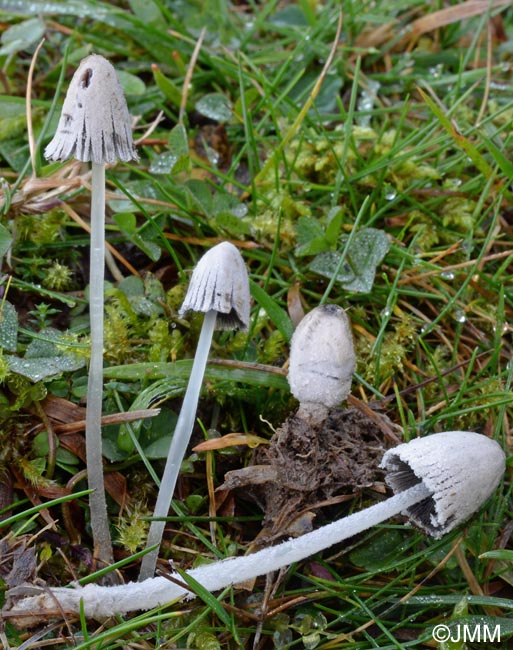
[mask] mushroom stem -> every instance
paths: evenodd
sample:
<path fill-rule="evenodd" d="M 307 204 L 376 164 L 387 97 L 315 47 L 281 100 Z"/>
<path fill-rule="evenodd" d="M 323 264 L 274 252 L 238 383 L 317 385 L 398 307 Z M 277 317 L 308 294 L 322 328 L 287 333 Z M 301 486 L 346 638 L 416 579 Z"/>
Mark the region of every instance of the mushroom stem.
<path fill-rule="evenodd" d="M 216 562 L 188 571 L 188 575 L 210 591 L 216 591 L 235 583 L 252 579 L 306 558 L 320 551 L 376 525 L 431 496 L 432 492 L 421 482 L 408 489 L 393 496 L 384 501 L 299 537 L 248 555 Z M 83 609 L 85 616 L 99 619 L 142 609 L 149 609 L 195 594 L 164 577 L 148 578 L 143 582 L 107 587 L 92 584 L 82 588 L 72 589 L 60 588 L 52 589 L 51 595 L 44 594 L 36 599 L 27 599 L 23 604 L 23 609 L 39 609 L 54 608 L 56 599 L 62 611 L 77 613 Z M 172 577 L 181 579 L 178 574 Z"/>
<path fill-rule="evenodd" d="M 154 575 L 160 545 L 165 527 L 166 521 L 155 519 L 167 517 L 179 473 L 182 460 L 184 456 L 192 433 L 202 384 L 216 322 L 217 314 L 216 310 L 211 309 L 205 314 L 187 388 L 172 439 L 153 515 L 154 519 L 150 526 L 146 548 L 158 544 L 157 548 L 145 555 L 142 561 L 139 577 L 139 582 Z"/>
<path fill-rule="evenodd" d="M 90 496 L 90 509 L 91 525 L 96 559 L 104 566 L 113 563 L 113 552 L 108 520 L 103 476 L 101 416 L 102 416 L 103 370 L 104 288 L 105 236 L 105 164 L 92 162 L 91 230 L 90 267 L 90 279 L 89 290 L 91 346 L 87 394 L 86 425 L 86 458 L 89 489 L 93 490 Z"/>

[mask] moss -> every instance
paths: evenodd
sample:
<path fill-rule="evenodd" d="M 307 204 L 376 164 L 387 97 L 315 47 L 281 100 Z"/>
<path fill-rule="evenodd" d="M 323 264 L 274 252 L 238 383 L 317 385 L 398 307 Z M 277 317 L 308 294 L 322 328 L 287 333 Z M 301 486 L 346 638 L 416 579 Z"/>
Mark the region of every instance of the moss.
<path fill-rule="evenodd" d="M 442 221 L 444 227 L 451 227 L 463 233 L 471 232 L 475 225 L 475 219 L 474 215 L 476 206 L 475 202 L 468 199 L 458 197 L 454 197 L 449 199 L 443 204 L 441 211 Z"/>
<path fill-rule="evenodd" d="M 58 239 L 62 234 L 62 230 L 68 219 L 67 215 L 63 211 L 55 209 L 50 211 L 44 215 L 22 215 L 17 218 L 15 231 L 19 241 L 29 241 L 40 246 L 51 243 Z"/>
<path fill-rule="evenodd" d="M 393 330 L 385 333 L 379 351 L 379 382 L 383 382 L 396 372 L 402 370 L 404 362 L 415 342 L 417 330 L 417 323 L 407 314 L 401 311 L 400 318 L 394 323 Z M 355 342 L 357 355 L 357 371 L 365 380 L 374 385 L 378 381 L 375 375 L 378 347 L 366 337 L 358 335 Z"/>
<path fill-rule="evenodd" d="M 105 308 L 104 345 L 104 351 L 105 359 L 113 363 L 118 365 L 131 360 L 130 341 L 130 324 L 125 314 L 123 314 L 117 305 L 109 304 Z"/>
<path fill-rule="evenodd" d="M 72 271 L 68 266 L 64 265 L 57 261 L 55 261 L 51 266 L 47 268 L 42 282 L 43 286 L 49 289 L 57 291 L 64 291 L 70 289 L 73 283 L 72 278 Z"/>
<path fill-rule="evenodd" d="M 135 553 L 145 545 L 150 523 L 142 517 L 151 516 L 151 512 L 144 506 L 139 505 L 131 508 L 127 508 L 124 515 L 120 517 L 116 527 L 118 533 L 117 540 L 117 544 L 121 546 L 131 554 Z"/>
<path fill-rule="evenodd" d="M 277 364 L 282 359 L 286 356 L 287 344 L 282 334 L 278 330 L 274 330 L 265 340 L 259 355 L 259 358 L 262 363 L 273 365 Z"/>
<path fill-rule="evenodd" d="M 10 371 L 9 365 L 3 354 L 3 351 L 0 347 L 0 383 L 3 383 L 6 379 Z"/>

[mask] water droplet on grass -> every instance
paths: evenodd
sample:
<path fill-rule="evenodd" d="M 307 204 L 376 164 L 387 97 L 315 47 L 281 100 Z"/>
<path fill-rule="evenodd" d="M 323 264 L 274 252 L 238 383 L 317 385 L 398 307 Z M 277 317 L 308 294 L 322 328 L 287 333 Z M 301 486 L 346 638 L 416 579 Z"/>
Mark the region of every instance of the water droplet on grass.
<path fill-rule="evenodd" d="M 453 318 L 459 323 L 465 323 L 467 319 L 467 318 L 463 310 L 458 309 L 453 312 Z"/>

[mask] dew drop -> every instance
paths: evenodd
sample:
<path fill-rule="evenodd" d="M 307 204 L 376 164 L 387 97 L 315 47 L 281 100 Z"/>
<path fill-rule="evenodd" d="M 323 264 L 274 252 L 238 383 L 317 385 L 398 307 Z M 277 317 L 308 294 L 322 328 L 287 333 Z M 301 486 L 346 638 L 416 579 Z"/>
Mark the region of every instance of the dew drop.
<path fill-rule="evenodd" d="M 231 208 L 231 213 L 235 216 L 239 218 L 243 218 L 243 217 L 247 216 L 248 210 L 246 204 L 241 203 Z"/>
<path fill-rule="evenodd" d="M 437 65 L 430 68 L 429 69 L 430 74 L 435 78 L 439 78 L 441 75 L 443 71 L 443 64 L 437 64 Z"/>
<path fill-rule="evenodd" d="M 440 275 L 440 277 L 446 280 L 452 281 L 455 277 L 455 275 L 452 271 L 446 270 L 448 271 L 443 271 Z"/>
<path fill-rule="evenodd" d="M 459 323 L 463 323 L 466 322 L 467 318 L 463 310 L 454 310 L 453 316 L 455 320 Z"/>

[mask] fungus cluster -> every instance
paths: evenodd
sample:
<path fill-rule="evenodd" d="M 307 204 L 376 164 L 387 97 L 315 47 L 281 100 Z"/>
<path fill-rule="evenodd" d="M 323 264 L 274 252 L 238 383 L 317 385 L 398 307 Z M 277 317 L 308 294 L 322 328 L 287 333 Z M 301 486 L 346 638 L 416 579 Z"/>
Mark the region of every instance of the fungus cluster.
<path fill-rule="evenodd" d="M 476 432 L 449 431 L 415 439 L 384 452 L 381 464 L 394 495 L 374 505 L 294 538 L 245 556 L 219 561 L 185 572 L 205 589 L 213 591 L 275 571 L 332 546 L 401 513 L 426 534 L 439 538 L 467 520 L 489 497 L 497 487 L 505 469 L 505 454 L 496 442 Z M 190 439 L 214 327 L 247 329 L 249 319 L 249 293 L 247 272 L 237 248 L 226 242 L 211 249 L 201 259 L 193 274 L 180 315 L 194 309 L 205 314 L 191 374 L 171 444 L 148 540 L 148 548 L 157 544 L 157 550 L 145 554 L 139 582 L 113 586 L 88 585 L 84 587 L 51 589 L 17 602 L 11 611 L 23 616 L 34 611 L 78 614 L 99 619 L 163 605 L 173 600 L 193 596 L 179 574 L 171 573 L 169 577 L 152 577 L 165 522 L 154 520 L 167 516 L 184 452 Z M 343 309 L 334 305 L 324 305 L 313 310 L 301 321 L 292 339 L 288 378 L 292 393 L 300 401 L 296 417 L 314 427 L 325 421 L 329 415 L 348 395 L 356 360 L 349 322 Z M 114 118 L 127 119 L 128 113 L 112 72 L 101 57 L 87 57 L 71 82 L 56 136 L 46 151 L 49 158 L 62 159 L 71 155 L 93 162 L 93 192 L 102 176 L 98 168 L 117 157 L 127 161 L 135 156 L 128 126 L 118 133 Z M 97 84 L 108 82 L 115 91 L 110 107 L 103 112 L 101 138 L 91 135 L 92 106 L 86 102 L 98 101 Z M 104 220 L 104 204 L 93 199 L 92 218 L 99 228 Z M 91 359 L 91 371 L 100 381 L 96 383 L 101 405 L 101 364 L 94 367 Z M 103 252 L 92 267 L 102 285 Z M 100 321 L 104 301 L 91 304 L 92 315 Z M 95 442 L 100 451 L 98 465 L 101 474 L 101 438 Z M 88 472 L 93 458 L 88 455 Z"/>

